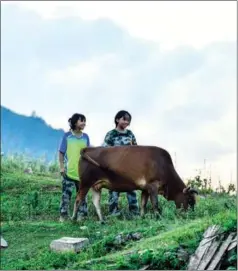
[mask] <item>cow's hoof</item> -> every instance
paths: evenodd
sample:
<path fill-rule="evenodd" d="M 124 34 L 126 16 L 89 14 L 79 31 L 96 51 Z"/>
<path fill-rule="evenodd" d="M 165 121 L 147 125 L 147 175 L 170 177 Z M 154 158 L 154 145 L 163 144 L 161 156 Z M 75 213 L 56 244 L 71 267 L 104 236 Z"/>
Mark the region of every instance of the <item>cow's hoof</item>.
<path fill-rule="evenodd" d="M 71 221 L 77 221 L 77 216 L 72 215 L 74 216 L 71 217 Z"/>

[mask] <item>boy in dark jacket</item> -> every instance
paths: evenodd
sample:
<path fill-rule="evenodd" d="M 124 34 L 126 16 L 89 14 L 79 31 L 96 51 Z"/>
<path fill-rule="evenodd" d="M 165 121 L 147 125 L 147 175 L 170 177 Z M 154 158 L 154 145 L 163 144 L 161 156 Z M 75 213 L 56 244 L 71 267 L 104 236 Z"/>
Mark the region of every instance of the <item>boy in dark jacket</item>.
<path fill-rule="evenodd" d="M 136 139 L 132 131 L 127 129 L 126 129 L 129 125 L 131 122 L 131 117 L 130 113 L 124 110 L 120 110 L 116 115 L 114 120 L 116 127 L 112 130 L 107 133 L 104 140 L 103 146 L 112 146 L 133 145 L 137 145 Z M 119 215 L 120 213 L 119 209 L 118 208 L 118 202 L 120 193 L 115 191 L 109 191 L 109 213 L 112 215 Z M 129 210 L 132 215 L 139 215 L 139 211 L 136 193 L 136 191 L 131 191 L 133 192 L 127 192 L 127 197 L 129 206 Z"/>

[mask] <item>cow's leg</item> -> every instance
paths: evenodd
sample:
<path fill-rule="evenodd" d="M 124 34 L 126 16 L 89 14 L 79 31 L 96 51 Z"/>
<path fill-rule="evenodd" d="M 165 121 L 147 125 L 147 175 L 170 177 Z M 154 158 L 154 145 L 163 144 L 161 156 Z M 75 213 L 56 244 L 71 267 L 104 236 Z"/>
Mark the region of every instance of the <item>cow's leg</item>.
<path fill-rule="evenodd" d="M 148 185 L 148 190 L 150 197 L 150 198 L 154 212 L 155 212 L 156 217 L 160 217 L 161 213 L 161 208 L 159 208 L 158 195 L 158 181 L 156 181 Z"/>
<path fill-rule="evenodd" d="M 143 217 L 145 213 L 146 209 L 146 206 L 148 201 L 149 195 L 147 191 L 145 190 L 143 190 L 141 196 L 141 216 Z"/>
<path fill-rule="evenodd" d="M 79 193 L 78 191 L 77 193 L 74 205 L 73 214 L 71 219 L 74 220 L 78 219 L 77 218 L 77 213 L 80 205 L 84 203 L 86 196 L 90 188 L 90 186 L 85 186 L 87 187 L 80 187 Z"/>
<path fill-rule="evenodd" d="M 102 215 L 100 203 L 101 197 L 101 189 L 97 190 L 93 188 L 92 189 L 92 197 L 93 203 L 96 209 L 97 214 L 101 223 L 104 223 L 104 220 Z"/>

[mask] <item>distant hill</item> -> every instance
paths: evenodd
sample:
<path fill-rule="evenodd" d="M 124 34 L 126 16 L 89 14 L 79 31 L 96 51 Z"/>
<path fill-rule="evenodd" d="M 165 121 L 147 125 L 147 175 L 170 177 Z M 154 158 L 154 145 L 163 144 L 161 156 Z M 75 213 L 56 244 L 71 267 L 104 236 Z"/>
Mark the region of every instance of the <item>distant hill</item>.
<path fill-rule="evenodd" d="M 2 150 L 5 154 L 24 153 L 28 155 L 32 156 L 36 158 L 40 157 L 44 157 L 48 160 L 55 159 L 57 152 L 58 147 L 60 143 L 61 138 L 64 132 L 62 129 L 55 129 L 46 123 L 42 118 L 35 116 L 26 116 L 18 114 L 10 110 L 5 107 L 1 106 L 1 140 Z"/>

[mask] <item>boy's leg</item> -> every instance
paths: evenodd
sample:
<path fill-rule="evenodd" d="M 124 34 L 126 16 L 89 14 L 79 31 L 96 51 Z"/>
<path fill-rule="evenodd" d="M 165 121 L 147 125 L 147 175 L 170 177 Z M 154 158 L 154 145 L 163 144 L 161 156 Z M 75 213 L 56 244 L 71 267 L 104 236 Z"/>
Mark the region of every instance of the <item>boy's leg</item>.
<path fill-rule="evenodd" d="M 85 198 L 85 199 L 79 207 L 78 212 L 77 214 L 78 218 L 79 219 L 88 215 L 87 200 L 87 198 Z M 75 181 L 76 192 L 80 191 L 79 190 L 79 182 L 77 181 Z"/>
<path fill-rule="evenodd" d="M 68 178 L 63 178 L 62 183 L 62 195 L 60 207 L 60 221 L 64 221 L 67 217 L 68 219 L 69 205 L 72 194 L 72 191 L 74 187 L 74 185 L 73 181 L 66 179 Z"/>
<path fill-rule="evenodd" d="M 139 215 L 139 209 L 138 204 L 136 191 L 130 191 L 132 192 L 127 192 L 127 196 L 129 207 L 129 212 L 133 214 L 134 215 Z"/>
<path fill-rule="evenodd" d="M 109 201 L 108 199 L 109 207 L 109 213 L 112 215 L 120 214 L 118 207 L 119 193 L 120 192 L 117 192 L 109 190 Z"/>

